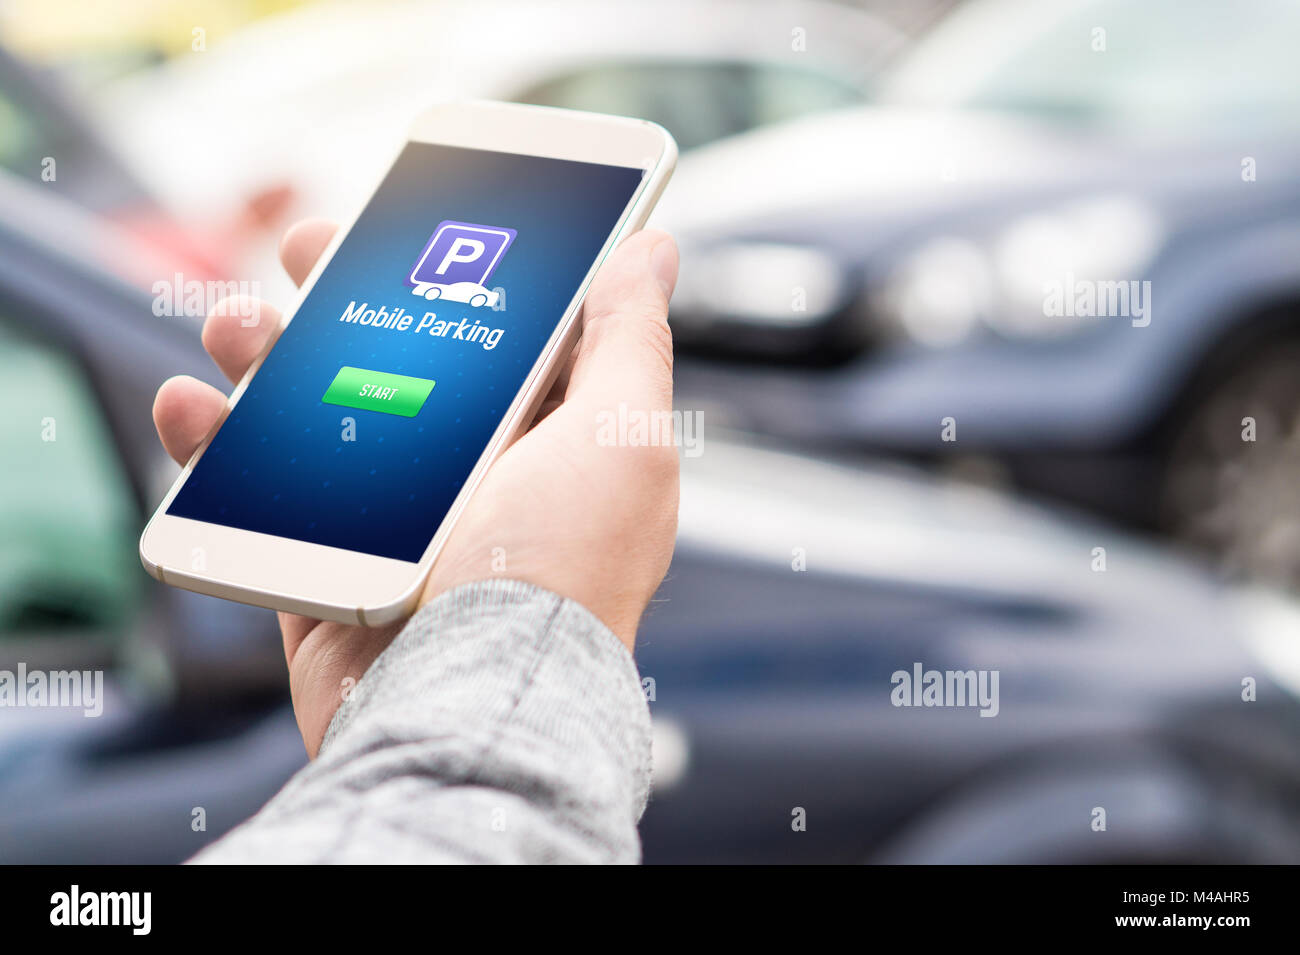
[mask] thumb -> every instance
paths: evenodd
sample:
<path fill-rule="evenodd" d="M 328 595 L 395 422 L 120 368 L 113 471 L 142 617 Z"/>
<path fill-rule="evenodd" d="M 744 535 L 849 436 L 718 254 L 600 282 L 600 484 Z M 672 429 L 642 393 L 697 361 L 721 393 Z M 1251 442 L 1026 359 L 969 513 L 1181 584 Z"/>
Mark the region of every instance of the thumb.
<path fill-rule="evenodd" d="M 566 401 L 577 400 L 588 406 L 610 407 L 622 402 L 646 411 L 671 409 L 673 356 L 672 339 L 667 320 L 668 302 L 676 281 L 678 264 L 677 246 L 666 232 L 651 230 L 638 233 L 625 241 L 602 267 L 585 299 L 582 338 L 571 373 Z"/>

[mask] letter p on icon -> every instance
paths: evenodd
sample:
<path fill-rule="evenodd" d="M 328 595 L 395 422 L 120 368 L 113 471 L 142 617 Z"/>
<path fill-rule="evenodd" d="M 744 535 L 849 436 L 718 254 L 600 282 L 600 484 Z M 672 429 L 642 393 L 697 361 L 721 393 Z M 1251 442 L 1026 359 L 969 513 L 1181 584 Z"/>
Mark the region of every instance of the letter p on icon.
<path fill-rule="evenodd" d="M 454 263 L 462 263 L 469 264 L 479 259 L 483 254 L 486 248 L 485 244 L 478 240 L 457 236 L 436 270 L 436 275 L 445 276 L 449 267 Z"/>
<path fill-rule="evenodd" d="M 485 286 L 517 234 L 513 229 L 444 220 L 438 225 L 412 269 L 406 283 L 413 287 L 433 284 L 443 286 L 466 282 Z"/>

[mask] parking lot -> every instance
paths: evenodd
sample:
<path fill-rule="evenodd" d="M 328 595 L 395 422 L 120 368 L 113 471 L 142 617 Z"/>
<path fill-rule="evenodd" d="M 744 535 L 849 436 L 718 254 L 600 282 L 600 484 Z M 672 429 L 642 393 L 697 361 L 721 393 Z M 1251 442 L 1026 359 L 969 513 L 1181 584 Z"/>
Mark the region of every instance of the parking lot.
<path fill-rule="evenodd" d="M 18 412 L 0 420 L 0 666 L 102 672 L 102 712 L 0 706 L 0 863 L 180 862 L 254 812 L 307 760 L 290 703 L 274 613 L 164 587 L 140 569 L 136 540 L 178 470 L 159 446 L 150 411 L 158 385 L 181 373 L 227 388 L 200 341 L 202 311 L 159 296 L 174 280 L 240 284 L 274 303 L 292 292 L 275 255 L 283 229 L 305 215 L 347 220 L 378 175 L 412 114 L 432 100 L 479 97 L 643 116 L 665 125 L 683 147 L 678 172 L 652 222 L 678 238 L 682 277 L 671 306 L 683 489 L 674 563 L 642 623 L 637 659 L 654 721 L 655 787 L 641 829 L 646 863 L 1292 863 L 1300 861 L 1300 64 L 1293 52 L 1300 10 L 1285 2 L 1030 0 L 588 3 L 351 2 L 151 5 L 120 0 L 96 8 L 99 29 L 71 25 L 58 3 L 19 0 L 0 15 L 0 393 Z M 422 290 L 486 308 L 479 344 L 495 343 L 486 282 Z M 972 695 L 925 694 L 929 674 Z"/>

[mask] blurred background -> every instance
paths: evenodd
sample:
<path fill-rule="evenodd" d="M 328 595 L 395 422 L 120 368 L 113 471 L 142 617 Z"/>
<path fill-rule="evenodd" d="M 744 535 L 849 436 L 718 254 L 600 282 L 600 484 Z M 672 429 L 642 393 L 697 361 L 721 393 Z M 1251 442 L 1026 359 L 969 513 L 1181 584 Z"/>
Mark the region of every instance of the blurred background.
<path fill-rule="evenodd" d="M 642 827 L 647 862 L 1300 862 L 1300 57 L 1300 8 L 1288 0 L 606 0 L 299 2 L 292 0 L 6 0 L 0 8 L 0 397 L 18 412 L 0 417 L 0 669 L 104 668 L 108 701 L 98 720 L 77 710 L 0 708 L 0 862 L 179 862 L 256 810 L 303 763 L 273 614 L 158 586 L 139 568 L 135 538 L 177 471 L 158 448 L 148 409 L 160 381 L 182 372 L 225 386 L 199 344 L 200 315 L 155 317 L 154 282 L 245 280 L 282 306 L 292 291 L 275 258 L 279 234 L 299 215 L 353 215 L 419 108 L 442 98 L 482 97 L 641 116 L 665 124 L 683 148 L 679 170 L 654 220 L 681 242 L 683 275 L 670 315 L 678 348 L 677 408 L 703 416 L 702 454 L 684 457 L 681 526 L 674 565 L 643 626 L 639 664 L 653 692 L 657 786 Z M 892 706 L 890 674 L 914 666 L 1000 673 L 1000 712 Z M 1051 291 L 1114 288 L 1147 289 L 1130 315 L 1053 307 Z"/>

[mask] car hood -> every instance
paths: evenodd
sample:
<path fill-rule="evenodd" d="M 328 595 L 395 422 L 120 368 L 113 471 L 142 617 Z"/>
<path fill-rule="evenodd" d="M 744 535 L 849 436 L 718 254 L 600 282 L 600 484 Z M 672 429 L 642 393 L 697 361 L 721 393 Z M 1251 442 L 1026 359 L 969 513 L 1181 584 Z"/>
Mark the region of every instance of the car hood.
<path fill-rule="evenodd" d="M 678 548 L 728 555 L 731 559 L 789 569 L 796 547 L 815 557 L 817 571 L 872 584 L 924 589 L 934 594 L 959 594 L 1122 617 L 1141 607 L 1211 605 L 1222 611 L 1221 593 L 1201 568 L 1166 556 L 1153 547 L 1093 520 L 983 487 L 935 475 L 897 463 L 876 463 L 802 455 L 715 427 L 708 408 L 693 411 L 702 436 L 698 457 L 683 457 Z M 1109 562 L 1122 564 L 1125 573 L 1106 577 L 1089 569 L 1103 541 Z"/>
<path fill-rule="evenodd" d="M 955 198 L 985 196 L 992 190 L 1047 187 L 1124 168 L 1113 149 L 1096 137 L 1006 114 L 925 110 L 872 106 L 826 113 L 733 137 L 684 155 L 674 179 L 655 216 L 657 225 L 690 232 L 733 226 L 738 222 L 776 219 L 782 215 L 869 202 L 874 221 L 914 218 L 930 208 L 950 208 Z"/>
<path fill-rule="evenodd" d="M 1217 187 L 1226 203 L 1243 203 L 1238 178 L 1221 174 L 1241 161 L 1240 145 L 1160 131 L 1055 122 L 1006 112 L 933 110 L 888 106 L 867 106 L 829 112 L 730 138 L 684 155 L 652 222 L 677 234 L 684 247 L 736 238 L 814 245 L 856 260 L 880 245 L 891 247 L 929 229 L 961 226 L 1000 219 L 1050 203 L 1095 194 L 1137 196 L 1174 218 L 1214 216 L 1222 205 L 1212 200 Z M 1300 147 L 1284 135 L 1260 131 L 1250 153 L 1276 172 L 1279 189 L 1293 190 L 1300 163 Z"/>

